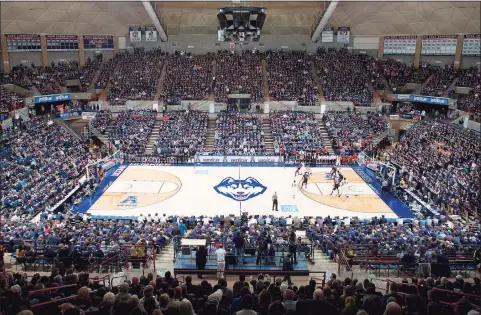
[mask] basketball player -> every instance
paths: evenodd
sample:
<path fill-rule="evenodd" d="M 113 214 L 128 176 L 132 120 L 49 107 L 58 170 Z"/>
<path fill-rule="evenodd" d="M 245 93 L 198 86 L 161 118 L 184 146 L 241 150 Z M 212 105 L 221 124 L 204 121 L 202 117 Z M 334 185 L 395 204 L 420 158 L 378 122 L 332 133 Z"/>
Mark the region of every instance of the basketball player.
<path fill-rule="evenodd" d="M 300 175 L 301 175 L 301 169 L 302 165 L 303 164 L 299 163 L 296 170 L 295 175 L 295 176 Z"/>
<path fill-rule="evenodd" d="M 302 186 L 305 188 L 307 188 L 307 183 L 310 175 L 307 171 L 305 172 L 304 173 L 302 179 Z"/>
<path fill-rule="evenodd" d="M 330 195 L 332 195 L 337 189 L 338 197 L 342 196 L 340 194 L 339 188 L 340 186 L 340 176 L 336 176 L 334 179 L 334 184 L 333 189 Z"/>
<path fill-rule="evenodd" d="M 293 199 L 295 199 L 297 188 L 297 182 L 295 177 L 294 176 L 293 182 L 291 186 L 293 191 Z"/>
<path fill-rule="evenodd" d="M 337 171 L 336 166 L 333 166 L 330 173 L 329 174 L 330 178 L 332 178 L 336 175 Z"/>

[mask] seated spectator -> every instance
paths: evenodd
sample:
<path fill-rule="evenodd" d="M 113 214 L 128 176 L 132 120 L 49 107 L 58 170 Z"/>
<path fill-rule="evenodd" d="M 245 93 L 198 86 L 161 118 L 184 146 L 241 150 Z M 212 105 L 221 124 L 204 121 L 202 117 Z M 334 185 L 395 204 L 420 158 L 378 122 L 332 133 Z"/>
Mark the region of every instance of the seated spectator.
<path fill-rule="evenodd" d="M 155 154 L 161 157 L 164 162 L 187 161 L 196 154 L 204 151 L 204 142 L 207 129 L 208 115 L 207 113 L 199 111 L 187 110 L 189 111 L 169 111 L 164 114 L 164 118 L 159 130 L 159 139 L 155 149 Z"/>
<path fill-rule="evenodd" d="M 264 139 L 264 133 L 262 130 L 262 117 L 256 114 L 246 113 L 244 114 L 233 112 L 222 111 L 218 116 L 216 123 L 216 127 L 213 154 L 240 155 L 262 155 L 266 154 Z"/>
<path fill-rule="evenodd" d="M 372 94 L 368 87 L 369 75 L 366 75 L 366 57 L 362 55 L 356 55 L 349 53 L 347 49 L 343 49 L 337 50 L 330 48 L 327 51 L 323 48 L 319 48 L 314 60 L 322 87 L 324 96 L 327 101 L 348 101 L 353 102 L 355 106 L 370 106 L 372 101 Z"/>
<path fill-rule="evenodd" d="M 170 56 L 166 70 L 166 76 L 164 80 L 164 89 L 163 87 L 164 100 L 167 104 L 180 105 L 182 100 L 202 100 L 209 96 L 212 85 L 212 69 L 216 54 L 210 53 L 203 55 L 196 55 L 177 52 Z"/>
<path fill-rule="evenodd" d="M 372 139 L 383 132 L 387 129 L 387 123 L 386 118 L 370 114 L 364 117 L 363 116 L 348 112 L 325 112 L 323 118 L 324 121 L 329 133 L 333 139 L 333 147 L 338 150 L 339 154 L 344 155 L 351 155 L 359 153 Z"/>
<path fill-rule="evenodd" d="M 112 142 L 121 150 L 126 154 L 140 154 L 144 153 L 148 139 L 156 120 L 156 111 L 150 110 L 128 110 L 120 113 L 115 120 L 112 121 L 111 125 L 113 128 L 110 132 L 109 136 Z"/>
<path fill-rule="evenodd" d="M 458 70 L 455 70 L 453 65 L 445 65 L 443 68 L 437 67 L 434 70 L 432 74 L 432 78 L 424 85 L 421 91 L 421 95 L 438 96 L 443 96 L 445 92 L 447 92 L 448 88 L 456 77 L 458 73 Z"/>
<path fill-rule="evenodd" d="M 7 217 L 27 215 L 32 215 L 43 207 L 60 201 L 76 184 L 73 180 L 83 173 L 89 157 L 88 150 L 75 138 L 67 131 L 55 123 L 49 123 L 45 118 L 38 118 L 24 123 L 6 138 L 2 139 L 1 144 L 0 163 L 2 167 L 2 172 L 5 176 L 0 185 L 2 209 L 1 213 Z"/>
<path fill-rule="evenodd" d="M 419 123 L 409 129 L 405 136 L 391 153 L 391 161 L 397 165 L 405 167 L 405 173 L 400 175 L 408 175 L 407 184 L 420 198 L 444 210 L 448 213 L 461 215 L 465 213 L 475 213 L 480 211 L 479 194 L 481 187 L 479 166 L 481 162 L 480 157 L 475 148 L 481 145 L 480 138 L 454 126 L 434 121 L 428 121 L 423 123 Z"/>
<path fill-rule="evenodd" d="M 318 100 L 318 91 L 311 73 L 311 67 L 309 61 L 309 55 L 304 51 L 272 51 L 270 50 L 266 52 L 265 59 L 267 63 L 267 74 L 269 86 L 269 92 L 271 99 L 280 101 L 284 100 L 291 101 L 297 101 L 299 105 L 314 106 Z"/>
<path fill-rule="evenodd" d="M 383 59 L 380 63 L 381 68 L 390 88 L 392 89 L 394 93 L 401 93 L 406 83 L 414 83 L 421 84 L 425 82 L 428 77 L 432 74 L 435 68 L 431 64 L 423 63 L 416 69 L 413 64 L 406 64 L 402 62 L 398 61 L 394 59 Z"/>
<path fill-rule="evenodd" d="M 131 100 L 153 100 L 157 89 L 160 76 L 166 56 L 160 49 L 154 49 L 146 51 L 142 48 L 134 48 L 133 52 L 128 52 L 120 53 L 118 59 L 117 68 L 110 79 L 109 98 L 110 105 L 125 105 L 126 101 Z"/>
<path fill-rule="evenodd" d="M 327 148 L 323 145 L 321 132 L 321 128 L 313 113 L 294 111 L 278 111 L 270 113 L 270 118 L 272 129 L 272 133 L 274 141 L 274 150 L 276 155 L 283 155 L 287 157 L 294 156 L 301 151 L 303 151 L 304 159 L 308 156 L 312 156 L 309 160 L 316 160 L 317 155 L 323 155 L 328 154 Z"/>
<path fill-rule="evenodd" d="M 239 94 L 251 94 L 251 103 L 257 103 L 263 101 L 263 95 L 261 55 L 258 51 L 254 53 L 250 51 L 243 51 L 242 54 L 238 54 L 224 50 L 217 53 L 216 58 L 216 73 L 214 83 L 215 102 L 227 103 L 227 95 L 236 93 Z"/>

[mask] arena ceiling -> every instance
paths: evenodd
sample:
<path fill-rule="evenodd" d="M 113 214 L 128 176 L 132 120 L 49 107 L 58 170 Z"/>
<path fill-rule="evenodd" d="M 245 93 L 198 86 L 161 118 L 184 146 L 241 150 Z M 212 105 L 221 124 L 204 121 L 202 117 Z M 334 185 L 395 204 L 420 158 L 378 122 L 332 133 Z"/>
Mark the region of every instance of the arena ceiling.
<path fill-rule="evenodd" d="M 328 24 L 333 27 L 350 26 L 353 35 L 441 34 L 466 33 L 480 33 L 480 2 L 463 2 L 459 1 L 441 2 L 380 2 L 340 2 L 333 14 Z M 32 2 L 1 2 L 1 33 L 89 34 L 112 34 L 126 37 L 128 26 L 152 24 L 141 2 L 120 2 L 110 1 L 86 2 L 82 1 Z M 220 2 L 201 1 L 195 2 L 171 2 L 159 1 L 154 4 L 160 10 L 169 35 L 216 34 L 217 28 L 217 7 L 237 6 L 230 1 Z M 291 2 L 247 1 L 248 6 L 265 6 L 267 16 L 262 34 L 282 35 L 309 34 L 320 13 L 327 5 L 327 1 L 307 2 Z"/>

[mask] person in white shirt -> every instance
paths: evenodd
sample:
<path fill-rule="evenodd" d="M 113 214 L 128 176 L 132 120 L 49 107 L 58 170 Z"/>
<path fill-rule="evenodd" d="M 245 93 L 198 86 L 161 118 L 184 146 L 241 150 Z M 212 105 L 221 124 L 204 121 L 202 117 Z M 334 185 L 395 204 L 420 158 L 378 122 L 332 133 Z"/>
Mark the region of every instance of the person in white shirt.
<path fill-rule="evenodd" d="M 140 215 L 137 219 L 139 223 L 143 223 L 145 219 L 143 216 L 143 214 L 140 214 Z"/>
<path fill-rule="evenodd" d="M 251 225 L 257 225 L 257 221 L 253 216 L 248 222 L 249 227 Z"/>
<path fill-rule="evenodd" d="M 223 246 L 221 243 L 216 251 L 217 261 L 218 268 L 217 269 L 217 278 L 219 279 L 224 278 L 225 264 L 225 260 L 226 252 L 223 248 Z"/>
<path fill-rule="evenodd" d="M 293 220 L 291 217 L 289 217 L 287 218 L 286 219 L 286 225 L 290 226 L 291 224 L 292 226 Z"/>
<path fill-rule="evenodd" d="M 210 220 L 209 217 L 204 217 L 203 219 L 203 223 L 204 225 L 209 224 Z"/>
<path fill-rule="evenodd" d="M 155 223 L 159 223 L 160 219 L 157 212 L 156 214 L 155 212 L 155 215 L 153 219 L 154 224 Z"/>
<path fill-rule="evenodd" d="M 297 186 L 296 178 L 295 177 L 291 186 L 293 191 L 293 197 L 291 198 L 295 199 L 296 196 Z"/>

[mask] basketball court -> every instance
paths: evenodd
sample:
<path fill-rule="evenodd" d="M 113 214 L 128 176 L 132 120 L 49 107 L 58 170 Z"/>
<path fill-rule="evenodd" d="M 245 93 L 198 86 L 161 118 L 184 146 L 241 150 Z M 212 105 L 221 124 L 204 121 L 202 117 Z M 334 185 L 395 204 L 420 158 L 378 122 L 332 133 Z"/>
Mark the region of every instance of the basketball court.
<path fill-rule="evenodd" d="M 340 169 L 349 182 L 340 187 L 341 197 L 330 195 L 334 184 L 329 177 L 330 167 L 311 168 L 312 174 L 306 186 L 301 188 L 301 176 L 296 176 L 296 185 L 293 185 L 295 168 L 291 167 L 223 167 L 207 166 L 198 167 L 190 166 L 120 165 L 102 184 L 97 198 L 92 198 L 88 211 L 91 215 L 116 216 L 136 216 L 156 213 L 170 215 L 181 214 L 204 215 L 208 216 L 233 214 L 237 215 L 242 212 L 247 212 L 252 215 L 262 215 L 275 214 L 272 210 L 272 195 L 277 191 L 279 210 L 275 215 L 320 216 L 356 216 L 363 218 L 384 215 L 388 218 L 397 218 L 397 216 L 384 200 L 380 190 L 380 185 L 363 171 L 348 167 Z"/>

